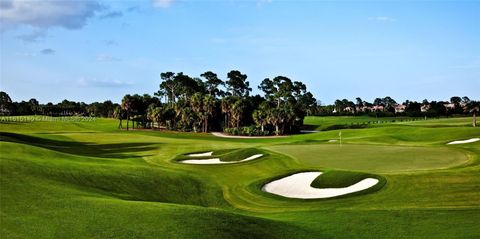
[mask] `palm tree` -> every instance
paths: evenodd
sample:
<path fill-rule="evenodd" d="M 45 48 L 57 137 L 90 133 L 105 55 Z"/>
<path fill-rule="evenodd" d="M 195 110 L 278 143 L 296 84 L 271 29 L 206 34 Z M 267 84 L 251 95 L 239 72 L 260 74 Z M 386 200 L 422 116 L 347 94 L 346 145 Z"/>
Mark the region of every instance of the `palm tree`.
<path fill-rule="evenodd" d="M 190 104 L 193 111 L 198 117 L 199 120 L 198 125 L 202 126 L 202 123 L 204 116 L 202 109 L 203 109 L 203 95 L 200 93 L 196 93 L 191 97 L 190 102 Z M 196 127 L 195 130 L 196 132 Z"/>
<path fill-rule="evenodd" d="M 238 98 L 232 106 L 231 109 L 232 114 L 232 118 L 234 119 L 236 127 L 240 127 L 240 122 L 244 111 L 245 105 L 244 99 Z"/>
<path fill-rule="evenodd" d="M 254 121 L 256 124 L 261 126 L 261 131 L 264 132 L 264 126 L 266 117 L 265 116 L 265 112 L 260 110 L 255 110 L 252 115 L 252 117 Z"/>
<path fill-rule="evenodd" d="M 228 96 L 224 98 L 223 98 L 221 102 L 221 105 L 222 111 L 225 115 L 225 122 L 224 127 L 227 128 L 228 128 L 233 125 L 232 124 L 231 113 L 232 115 L 232 106 L 235 100 L 236 99 L 232 96 Z"/>
<path fill-rule="evenodd" d="M 288 125 L 289 127 L 289 131 L 293 130 L 292 129 L 292 126 L 295 120 L 296 115 L 293 109 L 290 105 L 287 105 L 280 110 L 282 118 L 281 117 L 282 128 L 281 133 L 284 134 L 285 130 L 285 126 Z"/>
<path fill-rule="evenodd" d="M 203 110 L 205 115 L 204 122 L 204 132 L 207 132 L 208 130 L 208 125 L 209 117 L 213 115 L 215 104 L 215 99 L 214 97 L 210 95 L 206 95 L 203 100 Z"/>
<path fill-rule="evenodd" d="M 480 110 L 480 101 L 469 101 L 469 102 L 466 106 L 466 111 L 473 114 L 472 121 L 472 126 L 475 127 L 477 126 L 476 119 L 476 117 L 478 113 Z"/>
<path fill-rule="evenodd" d="M 156 106 L 152 104 L 153 105 L 150 105 L 147 111 L 147 119 L 152 122 L 152 127 L 150 128 L 155 128 L 155 123 L 157 126 L 157 128 L 160 128 L 160 123 L 162 119 L 162 114 L 163 108 L 161 107 Z"/>
<path fill-rule="evenodd" d="M 252 116 L 254 121 L 256 124 L 261 126 L 261 131 L 264 132 L 264 127 L 267 122 L 267 116 L 268 118 L 267 112 L 269 107 L 267 102 L 262 102 L 264 103 L 260 104 L 259 109 L 254 111 Z"/>
<path fill-rule="evenodd" d="M 120 108 L 122 107 L 117 106 L 114 111 L 114 115 L 118 120 L 119 118 L 119 123 L 118 127 L 119 129 L 123 129 L 122 120 L 124 116 L 123 113 L 124 113 L 122 109 Z"/>
<path fill-rule="evenodd" d="M 125 111 L 126 115 L 127 125 L 126 129 L 129 130 L 129 114 L 131 109 L 132 101 L 132 97 L 128 94 L 123 97 L 121 106 L 124 111 Z"/>
<path fill-rule="evenodd" d="M 279 109 L 275 108 L 270 108 L 265 111 L 266 117 L 265 119 L 267 123 L 275 127 L 275 134 L 278 135 L 279 135 L 280 131 L 279 130 L 279 126 L 280 120 Z"/>
<path fill-rule="evenodd" d="M 196 132 L 196 116 L 192 109 L 189 107 L 184 107 L 179 110 L 183 113 L 181 113 L 180 122 L 180 128 L 181 126 L 184 130 L 188 130 L 192 124 L 194 129 Z"/>

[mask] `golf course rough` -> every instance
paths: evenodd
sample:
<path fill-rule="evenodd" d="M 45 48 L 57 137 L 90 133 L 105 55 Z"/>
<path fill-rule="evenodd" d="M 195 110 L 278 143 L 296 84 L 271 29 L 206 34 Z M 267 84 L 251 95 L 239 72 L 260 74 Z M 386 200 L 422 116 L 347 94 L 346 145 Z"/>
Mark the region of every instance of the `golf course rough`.
<path fill-rule="evenodd" d="M 375 178 L 366 178 L 356 183 L 346 187 L 336 188 L 316 188 L 311 186 L 314 180 L 322 174 L 322 172 L 300 172 L 265 184 L 262 190 L 266 192 L 289 198 L 310 199 L 318 199 L 331 198 L 353 193 L 365 190 L 374 186 L 380 181 Z"/>
<path fill-rule="evenodd" d="M 95 122 L 0 122 L 0 238 L 240 238 L 367 238 L 478 238 L 480 215 L 480 141 L 450 147 L 447 142 L 480 137 L 480 128 L 470 127 L 471 118 L 454 118 L 408 123 L 391 123 L 376 127 L 361 129 L 342 129 L 342 145 L 326 142 L 336 138 L 339 132 L 335 130 L 270 139 L 231 139 L 202 134 L 155 131 L 133 131 L 117 130 L 118 120 L 98 118 Z M 265 183 L 300 172 L 323 172 L 309 186 L 319 189 L 348 187 L 366 178 L 377 178 L 379 182 L 368 189 L 332 198 L 315 200 L 287 198 L 261 191 Z M 264 154 L 260 158 L 237 164 L 202 166 L 182 164 L 180 160 L 219 158 L 225 162 L 245 159 L 256 154 Z M 190 157 L 186 155 L 211 152 L 211 156 Z M 344 118 L 332 116 L 331 121 L 336 123 Z M 313 122 L 324 118 L 310 117 Z M 354 176 L 360 172 L 370 175 Z"/>

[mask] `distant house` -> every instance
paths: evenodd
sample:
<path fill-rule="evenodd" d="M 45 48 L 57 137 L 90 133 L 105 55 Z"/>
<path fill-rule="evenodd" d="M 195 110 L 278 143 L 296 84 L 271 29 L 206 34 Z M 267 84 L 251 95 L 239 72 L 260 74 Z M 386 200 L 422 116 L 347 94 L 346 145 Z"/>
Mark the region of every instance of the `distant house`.
<path fill-rule="evenodd" d="M 10 114 L 10 110 L 2 105 L 0 107 L 0 115 L 8 115 Z"/>
<path fill-rule="evenodd" d="M 422 105 L 421 108 L 421 112 L 426 112 L 430 109 L 430 105 Z"/>
<path fill-rule="evenodd" d="M 406 107 L 407 106 L 402 104 L 398 104 L 394 106 L 395 112 L 396 113 L 401 113 L 405 111 Z"/>
<path fill-rule="evenodd" d="M 348 106 L 347 107 L 346 106 L 344 110 L 345 112 L 354 113 L 355 112 L 355 108 Z"/>
<path fill-rule="evenodd" d="M 356 111 L 359 112 L 366 112 L 368 109 L 368 107 L 366 106 L 356 106 Z"/>
<path fill-rule="evenodd" d="M 384 111 L 384 106 L 380 105 L 376 106 L 372 106 L 368 108 L 370 111 Z"/>
<path fill-rule="evenodd" d="M 444 104 L 445 108 L 451 110 L 451 109 L 455 109 L 455 104 L 451 103 L 447 103 L 449 104 Z"/>

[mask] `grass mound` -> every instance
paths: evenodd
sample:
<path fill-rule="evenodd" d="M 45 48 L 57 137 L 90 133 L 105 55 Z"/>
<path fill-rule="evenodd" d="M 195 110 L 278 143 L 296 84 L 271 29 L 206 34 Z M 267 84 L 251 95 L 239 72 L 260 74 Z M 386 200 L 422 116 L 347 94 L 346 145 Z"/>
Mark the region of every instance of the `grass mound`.
<path fill-rule="evenodd" d="M 128 143 L 118 143 L 102 144 L 86 142 L 72 141 L 67 141 L 70 140 L 66 137 L 47 138 L 8 132 L 0 132 L 0 141 L 17 143 L 39 147 L 60 152 L 82 156 L 86 156 L 108 158 L 116 158 L 139 157 L 134 153 L 143 152 L 155 149 L 157 145 L 150 143 L 138 143 L 134 142 Z"/>
<path fill-rule="evenodd" d="M 233 150 L 229 152 L 219 155 L 220 160 L 223 161 L 227 162 L 238 161 L 242 160 L 254 155 L 259 154 L 263 154 L 265 157 L 265 152 L 261 150 L 254 148 L 247 148 L 245 149 L 241 149 Z"/>
<path fill-rule="evenodd" d="M 68 188 L 75 188 L 85 190 L 96 194 L 125 200 L 158 202 L 179 203 L 193 205 L 208 206 L 224 203 L 217 199 L 220 192 L 211 188 L 196 177 L 183 172 L 174 172 L 170 170 L 149 166 L 144 162 L 133 159 L 107 159 L 87 157 L 57 152 L 39 147 L 35 147 L 25 144 L 6 142 L 0 142 L 0 147 L 7 152 L 8 156 L 4 154 L 0 155 L 0 172 L 2 176 L 2 187 L 8 187 L 9 183 L 5 180 L 12 182 L 26 178 L 36 178 L 33 180 L 47 184 L 61 184 Z M 181 189 L 177 185 L 182 185 Z"/>
<path fill-rule="evenodd" d="M 364 179 L 369 178 L 374 178 L 380 180 L 377 184 L 367 189 L 357 192 L 345 195 L 345 196 L 350 195 L 356 195 L 374 192 L 380 190 L 387 182 L 385 178 L 378 175 L 371 174 L 359 172 L 343 171 L 332 170 L 330 171 L 325 171 L 312 182 L 311 186 L 315 188 L 340 188 L 347 187 L 359 182 Z"/>

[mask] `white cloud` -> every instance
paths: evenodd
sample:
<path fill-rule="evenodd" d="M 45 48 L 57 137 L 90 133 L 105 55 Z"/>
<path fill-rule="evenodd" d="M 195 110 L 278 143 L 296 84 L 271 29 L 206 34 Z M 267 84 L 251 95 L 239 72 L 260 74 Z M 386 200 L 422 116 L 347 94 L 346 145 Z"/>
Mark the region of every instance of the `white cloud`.
<path fill-rule="evenodd" d="M 152 0 L 152 5 L 157 8 L 167 8 L 171 6 L 173 4 L 174 0 Z"/>
<path fill-rule="evenodd" d="M 38 28 L 47 29 L 51 27 L 63 27 L 69 29 L 78 29 L 83 27 L 86 23 L 87 19 L 93 17 L 97 11 L 101 11 L 103 8 L 100 4 L 91 0 L 78 0 L 74 1 L 56 0 L 49 0 L 45 1 L 35 0 L 31 1 L 25 0 L 1 0 L 0 9 L 2 10 L 2 14 L 0 14 L 0 30 L 4 30 L 22 25 L 26 25 Z"/>
<path fill-rule="evenodd" d="M 390 22 L 395 22 L 396 20 L 396 19 L 391 17 L 385 16 L 378 16 L 374 17 L 369 17 L 368 19 L 372 21 Z"/>

